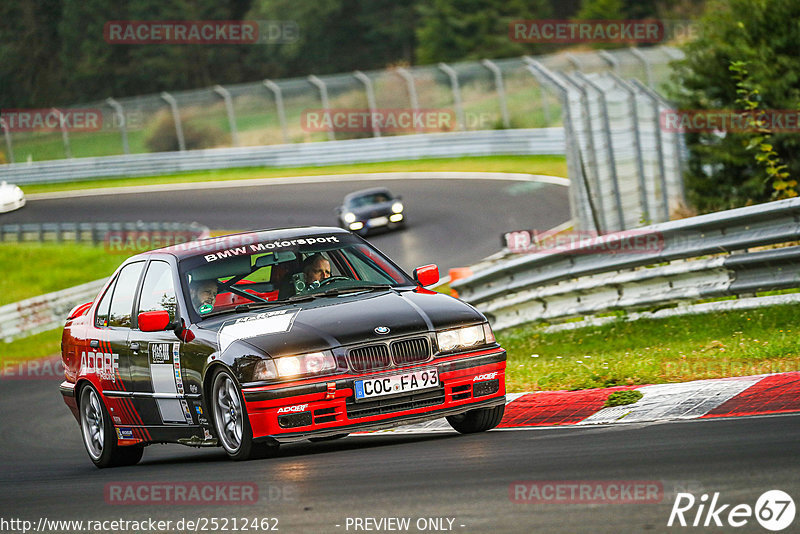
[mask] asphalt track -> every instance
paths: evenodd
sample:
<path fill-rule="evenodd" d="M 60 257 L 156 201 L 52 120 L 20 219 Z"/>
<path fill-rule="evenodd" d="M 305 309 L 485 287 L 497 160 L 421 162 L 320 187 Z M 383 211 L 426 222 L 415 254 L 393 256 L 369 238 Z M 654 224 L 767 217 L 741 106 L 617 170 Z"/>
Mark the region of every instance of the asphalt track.
<path fill-rule="evenodd" d="M 215 230 L 244 230 L 302 225 L 336 225 L 335 209 L 348 192 L 383 184 L 403 197 L 408 223 L 407 231 L 373 234 L 368 239 L 407 270 L 428 263 L 438 263 L 444 276 L 449 268 L 470 265 L 499 250 L 502 234 L 511 230 L 528 229 L 547 230 L 569 219 L 568 190 L 563 186 L 531 181 L 427 179 L 398 180 L 330 182 L 313 184 L 275 185 L 125 194 L 29 201 L 23 209 L 0 216 L 0 224 L 40 222 L 113 221 L 154 221 L 199 222 Z"/>
<path fill-rule="evenodd" d="M 718 492 L 722 503 L 754 505 L 764 491 L 778 489 L 800 498 L 800 415 L 601 426 L 496 431 L 468 436 L 447 433 L 354 436 L 335 442 L 284 445 L 276 458 L 240 463 L 230 462 L 220 449 L 192 449 L 175 445 L 149 446 L 139 466 L 99 471 L 89 462 L 76 424 L 59 396 L 56 378 L 0 378 L 0 531 L 14 531 L 1 521 L 13 519 L 40 520 L 169 520 L 173 526 L 162 532 L 187 532 L 174 528 L 177 521 L 219 518 L 231 520 L 254 519 L 277 518 L 278 532 L 486 532 L 601 533 L 697 531 L 766 532 L 752 518 L 743 529 L 666 527 L 677 491 L 690 491 L 697 497 Z M 408 231 L 376 236 L 371 240 L 407 268 L 433 261 L 445 268 L 468 264 L 496 251 L 501 232 L 518 228 L 548 228 L 563 222 L 567 213 L 566 188 L 545 184 L 421 180 L 387 185 L 405 197 L 411 224 Z M 216 229 L 241 229 L 298 224 L 333 224 L 333 208 L 345 193 L 370 183 L 329 184 L 165 193 L 33 201 L 21 211 L 0 217 L 0 223 L 93 220 L 195 220 Z M 516 481 L 656 482 L 662 490 L 656 503 L 643 504 L 512 502 Z M 219 498 L 201 505 L 138 504 L 120 505 L 107 501 L 105 489 L 133 482 L 162 484 L 224 482 L 257 486 L 257 503 L 234 505 Z M 410 518 L 409 529 L 379 529 L 365 519 Z M 75 532 L 79 530 L 45 528 L 39 532 Z"/>
<path fill-rule="evenodd" d="M 451 531 L 469 533 L 534 532 L 609 533 L 686 531 L 666 526 L 677 491 L 690 491 L 699 499 L 702 494 L 720 492 L 720 502 L 754 506 L 758 497 L 767 490 L 780 489 L 797 498 L 800 494 L 799 469 L 800 415 L 608 426 L 493 431 L 464 437 L 454 433 L 356 436 L 333 442 L 284 445 L 275 458 L 239 463 L 229 461 L 220 449 L 192 449 L 176 445 L 149 446 L 141 463 L 134 467 L 98 470 L 88 460 L 76 424 L 59 397 L 56 378 L 32 380 L 0 380 L 0 411 L 3 421 L 0 443 L 0 518 L 109 520 L 154 518 L 176 522 L 182 518 L 277 518 L 281 533 L 335 533 L 365 531 L 347 527 L 347 518 L 411 517 L 411 532 L 448 530 L 417 530 L 416 521 L 429 518 L 453 518 Z M 663 489 L 656 503 L 572 504 L 512 502 L 508 489 L 517 481 L 642 481 L 657 483 Z M 256 504 L 234 505 L 221 500 L 201 505 L 114 504 L 106 501 L 105 486 L 137 482 L 165 484 L 191 482 L 255 484 L 259 491 Z M 765 532 L 753 519 L 737 532 Z"/>

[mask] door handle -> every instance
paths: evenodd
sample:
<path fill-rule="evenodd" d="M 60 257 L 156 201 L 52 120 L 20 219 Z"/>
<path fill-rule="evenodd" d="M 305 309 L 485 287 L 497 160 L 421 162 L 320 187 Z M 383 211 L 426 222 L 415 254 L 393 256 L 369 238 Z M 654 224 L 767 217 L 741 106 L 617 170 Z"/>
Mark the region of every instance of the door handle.
<path fill-rule="evenodd" d="M 98 348 L 99 346 L 99 341 L 95 339 L 94 339 L 90 341 L 90 347 L 93 348 Z"/>
<path fill-rule="evenodd" d="M 130 349 L 135 352 L 139 350 L 140 348 L 140 346 L 138 342 L 132 342 L 130 346 Z"/>

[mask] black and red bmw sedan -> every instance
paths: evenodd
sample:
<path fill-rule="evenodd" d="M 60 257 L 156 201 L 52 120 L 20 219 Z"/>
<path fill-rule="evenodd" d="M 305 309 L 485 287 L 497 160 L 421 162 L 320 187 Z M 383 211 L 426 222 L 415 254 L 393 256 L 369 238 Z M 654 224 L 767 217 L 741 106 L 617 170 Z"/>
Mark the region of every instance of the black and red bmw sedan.
<path fill-rule="evenodd" d="M 91 460 L 99 467 L 134 464 L 141 458 L 144 445 L 172 442 L 193 446 L 222 446 L 234 460 L 265 455 L 282 443 L 305 439 L 330 439 L 356 432 L 419 422 L 444 416 L 461 433 L 486 431 L 498 425 L 504 412 L 506 352 L 497 344 L 486 318 L 467 303 L 424 288 L 440 279 L 436 265 L 421 266 L 410 276 L 361 238 L 338 228 L 295 228 L 244 233 L 184 244 L 136 255 L 123 263 L 94 301 L 75 308 L 69 315 L 63 334 L 63 359 L 67 376 L 59 389 L 78 422 Z"/>

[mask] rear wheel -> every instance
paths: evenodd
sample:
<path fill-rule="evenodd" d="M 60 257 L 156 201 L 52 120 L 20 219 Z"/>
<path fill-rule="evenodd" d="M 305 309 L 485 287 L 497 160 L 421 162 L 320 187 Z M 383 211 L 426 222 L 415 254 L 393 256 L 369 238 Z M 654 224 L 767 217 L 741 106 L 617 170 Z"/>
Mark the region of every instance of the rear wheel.
<path fill-rule="evenodd" d="M 97 392 L 90 384 L 82 389 L 80 397 L 80 420 L 81 431 L 85 447 L 93 463 L 100 468 L 134 465 L 143 457 L 143 446 L 138 445 L 125 447 L 118 446 L 116 433 L 107 411 Z"/>
<path fill-rule="evenodd" d="M 213 414 L 214 426 L 220 443 L 230 458 L 237 460 L 245 460 L 269 456 L 277 450 L 277 446 L 269 443 L 257 443 L 253 441 L 252 431 L 246 411 L 241 393 L 235 381 L 228 371 L 221 368 L 215 374 L 212 383 L 212 399 L 208 404 L 213 406 Z"/>
<path fill-rule="evenodd" d="M 475 409 L 462 414 L 446 417 L 449 424 L 458 432 L 464 434 L 482 432 L 496 427 L 501 422 L 504 412 L 505 404 L 494 407 Z"/>

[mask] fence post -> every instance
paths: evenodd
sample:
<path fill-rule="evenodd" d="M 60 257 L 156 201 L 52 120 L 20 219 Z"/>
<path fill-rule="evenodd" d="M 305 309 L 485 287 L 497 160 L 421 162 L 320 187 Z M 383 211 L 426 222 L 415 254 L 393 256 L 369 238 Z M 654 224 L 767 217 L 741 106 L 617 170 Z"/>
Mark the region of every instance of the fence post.
<path fill-rule="evenodd" d="M 510 120 L 506 97 L 502 72 L 498 66 L 492 61 L 488 59 L 483 59 L 481 63 L 492 72 L 494 76 L 496 89 L 501 109 L 501 114 L 504 126 L 504 128 L 509 129 L 511 128 Z"/>
<path fill-rule="evenodd" d="M 0 126 L 3 130 L 7 149 L 8 157 L 8 163 L 15 163 L 14 155 L 12 146 L 11 135 L 7 124 L 4 118 L 0 117 Z"/>
<path fill-rule="evenodd" d="M 408 70 L 403 67 L 397 67 L 395 70 L 406 82 L 409 99 L 412 110 L 415 116 L 419 109 L 419 105 L 413 75 Z M 417 133 L 422 133 L 421 127 L 417 124 L 416 129 Z"/>
<path fill-rule="evenodd" d="M 595 231 L 600 232 L 600 226 L 596 211 L 587 182 L 583 163 L 579 148 L 575 142 L 576 136 L 574 131 L 569 102 L 569 88 L 540 63 L 532 58 L 526 58 L 528 72 L 540 81 L 544 81 L 558 90 L 562 100 L 562 116 L 564 125 L 566 145 L 565 149 L 567 158 L 568 174 L 573 185 L 570 186 L 572 219 L 579 222 L 583 227 L 591 225 Z"/>
<path fill-rule="evenodd" d="M 65 155 L 67 159 L 71 159 L 72 157 L 68 133 L 67 125 L 62 112 L 58 108 L 53 108 L 50 110 L 54 112 L 58 115 Z"/>
<path fill-rule="evenodd" d="M 581 62 L 574 54 L 568 52 L 564 54 L 566 58 L 572 65 L 574 70 L 579 72 L 582 71 L 583 66 Z"/>
<path fill-rule="evenodd" d="M 606 146 L 609 163 L 609 167 L 611 175 L 617 214 L 619 225 L 618 230 L 625 230 L 626 226 L 622 207 L 616 163 L 612 140 L 611 131 L 605 92 L 599 86 L 589 79 L 584 77 L 583 82 L 598 94 L 598 101 L 600 108 L 604 132 L 607 140 Z"/>
<path fill-rule="evenodd" d="M 289 142 L 288 130 L 286 120 L 281 88 L 274 82 L 266 78 L 263 82 L 264 86 L 273 93 L 276 105 L 278 119 L 282 132 L 284 143 L 288 144 Z"/>
<path fill-rule="evenodd" d="M 663 140 L 661 122 L 660 123 L 661 115 L 660 106 L 668 108 L 672 105 L 656 92 L 643 84 L 638 80 L 632 78 L 631 82 L 639 91 L 643 95 L 652 102 L 653 110 L 655 117 L 655 135 L 660 148 L 663 146 Z M 678 172 L 677 186 L 680 200 L 685 204 L 686 200 L 685 189 L 683 181 L 682 139 L 680 133 L 676 132 L 673 135 L 673 148 L 675 156 L 675 165 Z M 661 152 L 659 163 L 661 176 L 662 186 L 665 192 L 665 197 L 668 190 L 666 174 L 666 167 L 663 152 Z"/>
<path fill-rule="evenodd" d="M 323 108 L 328 113 L 330 109 L 328 97 L 327 87 L 321 79 L 314 75 L 308 75 L 307 80 L 313 85 L 318 88 Z M 335 140 L 335 133 L 332 126 L 328 131 L 328 140 Z"/>
<path fill-rule="evenodd" d="M 113 109 L 118 120 L 123 148 L 123 153 L 127 155 L 130 154 L 126 121 L 123 108 L 114 98 L 110 97 L 106 99 L 106 103 Z"/>
<path fill-rule="evenodd" d="M 464 131 L 466 130 L 464 115 L 461 97 L 460 88 L 456 71 L 444 62 L 438 64 L 439 69 L 443 71 L 449 78 L 453 95 L 454 102 L 459 130 Z"/>
<path fill-rule="evenodd" d="M 370 122 L 373 132 L 373 137 L 381 137 L 380 127 L 378 123 L 375 119 L 376 115 L 376 101 L 373 86 L 370 78 L 361 71 L 357 70 L 354 73 L 354 77 L 364 84 L 370 115 Z"/>
<path fill-rule="evenodd" d="M 653 87 L 652 70 L 650 63 L 646 56 L 639 49 L 635 47 L 631 47 L 629 50 L 636 58 L 640 60 L 644 67 L 647 84 L 648 87 Z"/>
<path fill-rule="evenodd" d="M 601 185 L 597 155 L 591 118 L 591 111 L 589 101 L 588 94 L 585 88 L 570 77 L 562 74 L 562 79 L 570 85 L 580 93 L 580 101 L 584 117 L 585 133 L 587 139 L 588 147 L 587 162 L 593 180 L 589 180 L 588 172 L 586 177 L 587 181 L 587 188 L 591 194 L 593 188 L 596 194 L 594 196 L 597 207 L 599 213 L 597 217 L 599 226 L 597 229 L 598 233 L 604 233 L 610 226 L 607 219 L 608 214 L 604 207 L 602 196 L 603 189 Z M 574 142 L 579 143 L 577 136 Z M 579 151 L 581 146 L 578 144 Z M 577 129 L 573 127 L 573 131 Z"/>
<path fill-rule="evenodd" d="M 611 69 L 615 73 L 619 71 L 619 60 L 606 50 L 602 50 L 598 52 L 599 57 L 600 57 L 608 63 Z"/>
<path fill-rule="evenodd" d="M 639 125 L 638 108 L 636 98 L 636 91 L 628 83 L 612 72 L 607 74 L 614 83 L 628 94 L 628 99 L 634 135 L 634 148 L 636 155 L 637 171 L 640 190 L 640 202 L 644 219 L 649 222 L 645 224 L 651 224 L 656 221 L 651 221 L 648 204 L 648 197 L 645 177 L 641 137 Z M 669 220 L 669 213 L 665 212 L 665 217 L 661 222 Z M 661 193 L 666 199 L 666 190 Z"/>
<path fill-rule="evenodd" d="M 172 95 L 166 92 L 162 92 L 160 96 L 164 100 L 165 100 L 170 107 L 174 122 L 179 149 L 182 152 L 186 150 L 185 140 L 177 102 Z"/>
<path fill-rule="evenodd" d="M 240 146 L 233 105 L 231 95 L 229 91 L 220 85 L 215 85 L 213 89 L 215 92 L 223 98 L 225 104 L 233 146 L 237 147 Z"/>

